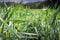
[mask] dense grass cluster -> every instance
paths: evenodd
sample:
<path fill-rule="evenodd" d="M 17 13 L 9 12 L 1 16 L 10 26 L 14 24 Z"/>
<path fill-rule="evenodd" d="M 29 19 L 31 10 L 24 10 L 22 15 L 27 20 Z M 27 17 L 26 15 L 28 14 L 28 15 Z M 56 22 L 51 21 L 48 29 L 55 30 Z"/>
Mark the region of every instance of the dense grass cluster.
<path fill-rule="evenodd" d="M 5 8 L 0 7 L 0 40 L 60 40 L 60 7 L 59 7 L 56 9 L 52 8 L 54 9 L 50 9 L 49 7 L 41 9 L 31 9 L 27 8 L 25 9 L 21 6 L 17 6 L 13 7 L 3 7 Z"/>

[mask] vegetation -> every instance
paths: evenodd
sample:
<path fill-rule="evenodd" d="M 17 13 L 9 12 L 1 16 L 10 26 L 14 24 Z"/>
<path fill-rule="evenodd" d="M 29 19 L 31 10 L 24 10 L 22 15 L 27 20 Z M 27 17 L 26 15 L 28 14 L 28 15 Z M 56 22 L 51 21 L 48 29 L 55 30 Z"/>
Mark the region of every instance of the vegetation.
<path fill-rule="evenodd" d="M 0 40 L 60 40 L 60 5 L 56 10 L 55 7 L 51 9 L 52 8 L 46 7 L 48 8 L 38 9 L 33 9 L 25 8 L 25 9 L 20 5 L 17 6 L 13 7 L 15 6 L 7 7 L 2 8 L 4 7 L 0 7 Z"/>

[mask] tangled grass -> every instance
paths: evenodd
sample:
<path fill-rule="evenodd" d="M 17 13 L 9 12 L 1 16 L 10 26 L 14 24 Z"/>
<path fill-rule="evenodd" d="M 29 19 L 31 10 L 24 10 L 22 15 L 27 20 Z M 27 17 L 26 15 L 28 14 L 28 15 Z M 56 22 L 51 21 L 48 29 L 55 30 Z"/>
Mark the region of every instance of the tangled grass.
<path fill-rule="evenodd" d="M 1 8 L 0 6 L 0 39 L 3 40 L 60 40 L 60 7 L 59 7 L 56 9 L 52 8 L 54 9 L 51 9 L 47 7 L 48 8 L 38 9 L 31 9 L 27 8 L 25 9 L 21 6 L 14 6 L 16 7 L 11 7 Z"/>

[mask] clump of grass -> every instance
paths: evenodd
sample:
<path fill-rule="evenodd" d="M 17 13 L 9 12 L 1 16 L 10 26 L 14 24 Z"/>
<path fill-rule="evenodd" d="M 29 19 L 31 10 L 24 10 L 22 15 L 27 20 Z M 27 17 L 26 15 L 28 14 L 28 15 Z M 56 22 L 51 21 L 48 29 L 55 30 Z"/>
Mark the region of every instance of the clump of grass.
<path fill-rule="evenodd" d="M 0 8 L 1 10 L 1 12 L 0 12 L 2 16 L 0 16 L 0 25 L 2 29 L 0 30 L 1 32 L 0 33 L 1 33 L 4 40 L 6 39 L 7 40 L 18 40 L 16 39 L 21 40 L 31 40 L 29 39 L 33 40 L 37 39 L 35 40 L 41 40 L 39 39 L 44 40 L 60 40 L 59 36 L 60 38 L 60 30 L 59 32 L 60 27 L 58 26 L 57 21 L 60 16 L 59 15 L 60 11 L 59 7 L 58 9 L 53 9 L 47 8 L 43 9 L 45 8 L 41 9 L 35 9 L 37 10 L 33 9 L 28 9 L 30 8 L 22 9 L 24 8 L 20 6 L 16 6 L 14 7 Z M 59 20 L 60 20 L 60 19 L 59 18 Z"/>

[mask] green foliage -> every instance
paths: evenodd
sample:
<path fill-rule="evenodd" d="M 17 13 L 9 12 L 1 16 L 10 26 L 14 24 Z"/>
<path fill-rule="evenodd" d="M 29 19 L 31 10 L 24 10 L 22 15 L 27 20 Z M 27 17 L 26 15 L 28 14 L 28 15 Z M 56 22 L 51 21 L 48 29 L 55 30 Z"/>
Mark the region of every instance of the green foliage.
<path fill-rule="evenodd" d="M 0 37 L 2 37 L 3 40 L 35 40 L 36 39 L 36 40 L 40 40 L 41 39 L 41 40 L 60 40 L 60 25 L 58 25 L 59 23 L 58 23 L 59 21 L 58 20 L 60 20 L 60 9 L 59 9 L 60 7 L 59 7 L 56 9 L 53 8 L 53 9 L 50 9 L 50 8 L 43 8 L 43 9 L 29 9 L 29 8 L 27 8 L 25 9 L 21 5 L 18 5 L 14 7 L 6 7 L 6 8 L 2 8 L 0 7 L 0 9 L 1 11 L 0 11 L 0 34 L 1 36 Z M 39 38 L 41 38 L 39 39 Z M 58 21 L 58 22 L 57 21 Z"/>

